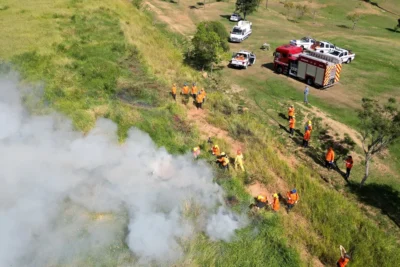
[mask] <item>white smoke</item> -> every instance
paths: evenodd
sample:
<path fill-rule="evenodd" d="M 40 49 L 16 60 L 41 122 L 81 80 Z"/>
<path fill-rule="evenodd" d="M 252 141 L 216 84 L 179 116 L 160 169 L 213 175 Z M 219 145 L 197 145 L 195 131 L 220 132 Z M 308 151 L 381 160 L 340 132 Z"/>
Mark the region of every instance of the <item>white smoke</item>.
<path fill-rule="evenodd" d="M 95 129 L 85 136 L 72 130 L 70 122 L 58 115 L 32 116 L 23 108 L 16 78 L 9 75 L 0 77 L 0 266 L 53 266 L 59 264 L 77 265 L 80 259 L 100 253 L 112 245 L 125 242 L 133 253 L 134 262 L 174 262 L 183 255 L 179 240 L 193 237 L 199 231 L 205 231 L 212 240 L 222 239 L 229 242 L 237 228 L 243 227 L 243 221 L 224 207 L 222 188 L 214 183 L 212 170 L 203 161 L 194 161 L 190 155 L 172 156 L 163 148 L 158 148 L 146 134 L 134 128 L 130 130 L 128 139 L 121 145 L 117 141 L 115 124 L 105 119 L 98 119 Z"/>

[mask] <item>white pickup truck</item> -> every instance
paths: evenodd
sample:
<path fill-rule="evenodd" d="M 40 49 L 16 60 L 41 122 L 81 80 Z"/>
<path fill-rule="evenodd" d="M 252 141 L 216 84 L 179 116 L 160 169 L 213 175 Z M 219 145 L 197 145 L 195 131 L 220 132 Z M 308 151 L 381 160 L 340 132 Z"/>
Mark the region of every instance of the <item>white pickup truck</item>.
<path fill-rule="evenodd" d="M 321 53 L 329 53 L 334 51 L 335 49 L 335 45 L 329 42 L 325 41 L 317 41 L 313 46 L 312 44 L 311 49 Z"/>
<path fill-rule="evenodd" d="M 290 40 L 290 44 L 295 46 L 302 47 L 304 49 L 310 49 L 313 44 L 315 44 L 316 40 L 310 37 L 304 37 L 299 40 Z"/>
<path fill-rule="evenodd" d="M 252 65 L 255 63 L 256 59 L 256 55 L 248 51 L 242 50 L 238 52 L 234 54 L 229 64 L 230 67 L 234 67 L 243 68 L 247 69 L 247 67 Z"/>
<path fill-rule="evenodd" d="M 252 32 L 252 23 L 248 21 L 239 21 L 237 25 L 235 25 L 230 33 L 230 38 L 229 38 L 231 42 L 239 42 L 239 43 L 248 38 Z"/>
<path fill-rule="evenodd" d="M 336 47 L 335 50 L 330 53 L 330 54 L 335 56 L 339 58 L 340 59 L 342 63 L 346 63 L 348 64 L 355 59 L 355 54 L 350 51 Z"/>

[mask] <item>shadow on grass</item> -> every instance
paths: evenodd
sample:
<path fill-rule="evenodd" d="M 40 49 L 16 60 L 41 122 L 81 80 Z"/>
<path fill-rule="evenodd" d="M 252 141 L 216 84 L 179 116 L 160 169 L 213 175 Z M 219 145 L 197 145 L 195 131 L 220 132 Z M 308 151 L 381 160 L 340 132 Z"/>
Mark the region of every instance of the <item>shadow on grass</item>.
<path fill-rule="evenodd" d="M 281 113 L 277 114 L 280 115 L 278 116 L 284 119 L 287 120 L 289 119 L 285 114 Z"/>
<path fill-rule="evenodd" d="M 346 29 L 350 29 L 350 27 L 346 25 L 340 24 L 342 25 L 336 25 L 337 27 Z"/>
<path fill-rule="evenodd" d="M 231 15 L 221 15 L 219 16 L 226 19 L 230 19 Z"/>
<path fill-rule="evenodd" d="M 296 20 L 287 18 L 289 19 L 286 19 L 290 22 L 295 23 L 300 23 Z"/>
<path fill-rule="evenodd" d="M 391 32 L 400 33 L 400 30 L 396 30 L 392 28 L 385 28 L 386 30 Z"/>
<path fill-rule="evenodd" d="M 189 8 L 190 9 L 198 9 L 198 7 L 194 5 L 190 5 Z"/>
<path fill-rule="evenodd" d="M 387 185 L 373 183 L 364 185 L 361 189 L 359 184 L 354 182 L 350 182 L 348 186 L 351 192 L 357 196 L 359 201 L 371 206 L 381 209 L 382 214 L 386 215 L 400 228 L 400 192 Z"/>
<path fill-rule="evenodd" d="M 274 63 L 270 62 L 271 63 L 267 63 L 260 65 L 263 67 L 268 69 L 272 71 L 274 71 Z"/>

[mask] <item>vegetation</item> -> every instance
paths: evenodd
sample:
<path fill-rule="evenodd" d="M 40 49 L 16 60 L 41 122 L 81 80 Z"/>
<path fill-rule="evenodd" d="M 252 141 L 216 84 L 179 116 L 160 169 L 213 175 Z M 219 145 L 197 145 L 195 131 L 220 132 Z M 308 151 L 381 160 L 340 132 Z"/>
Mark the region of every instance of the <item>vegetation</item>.
<path fill-rule="evenodd" d="M 372 100 L 367 98 L 362 98 L 362 110 L 359 114 L 361 132 L 362 136 L 363 148 L 365 155 L 365 174 L 361 182 L 361 186 L 364 185 L 369 175 L 369 169 L 371 160 L 373 156 L 381 152 L 400 137 L 400 114 L 395 105 L 396 101 L 391 97 L 385 106 L 380 105 L 376 100 Z"/>
<path fill-rule="evenodd" d="M 228 51 L 229 47 L 227 42 L 228 38 L 228 34 L 226 30 L 221 23 L 217 22 L 202 22 L 197 26 L 197 30 L 192 40 L 193 47 L 193 51 L 190 51 L 189 59 L 197 66 L 203 68 L 201 69 L 212 67 L 212 65 L 221 61 L 221 57 L 222 53 Z"/>
<path fill-rule="evenodd" d="M 226 191 L 227 197 L 238 200 L 230 204 L 235 211 L 246 211 L 252 199 L 244 189 L 249 182 L 260 181 L 271 190 L 283 193 L 295 186 L 300 193 L 301 200 L 290 215 L 286 215 L 283 209 L 277 215 L 264 212 L 250 216 L 251 225 L 239 231 L 236 239 L 229 243 L 212 241 L 201 235 L 185 244 L 185 263 L 203 266 L 257 266 L 268 262 L 270 266 L 313 266 L 314 259 L 326 265 L 334 265 L 339 256 L 338 245 L 343 245 L 354 254 L 351 266 L 368 266 L 375 262 L 385 266 L 396 266 L 399 260 L 398 236 L 386 214 L 399 222 L 399 183 L 392 174 L 371 174 L 368 183 L 359 191 L 357 181 L 362 178 L 364 166 L 356 161 L 350 184 L 346 185 L 337 172 L 328 172 L 318 163 L 327 140 L 321 138 L 330 135 L 329 142 L 338 142 L 319 116 L 301 105 L 303 84 L 278 76 L 268 69 L 271 55 L 261 55 L 267 68 L 250 68 L 251 73 L 227 69 L 217 72 L 213 79 L 201 79 L 198 74 L 182 63 L 186 47 L 184 38 L 170 32 L 149 15 L 138 11 L 130 2 L 121 0 L 91 1 L 28 1 L 19 9 L 9 0 L 7 10 L 1 11 L 2 17 L 9 27 L 1 27 L 0 58 L 11 59 L 28 82 L 45 82 L 45 102 L 72 118 L 76 128 L 87 132 L 98 117 L 107 117 L 118 123 L 118 133 L 122 142 L 129 127 L 135 126 L 149 133 L 158 145 L 165 146 L 171 153 L 184 153 L 200 140 L 198 132 L 186 118 L 186 109 L 169 101 L 166 92 L 171 82 L 200 81 L 208 91 L 206 109 L 210 110 L 208 121 L 228 131 L 230 135 L 244 144 L 247 174 L 232 172 L 230 176 L 216 171 L 216 180 Z M 356 7 L 355 3 L 332 0 L 329 6 L 319 6 L 318 17 L 311 18 L 306 13 L 300 22 L 286 26 L 287 22 L 279 13 L 285 12 L 285 7 L 276 1 L 270 1 L 269 8 L 278 11 L 266 13 L 262 10 L 252 15 L 252 21 L 262 21 L 266 24 L 254 23 L 254 34 L 245 42 L 248 49 L 257 52 L 261 41 L 267 40 L 275 47 L 297 36 L 313 32 L 316 38 L 327 38 L 341 47 L 350 48 L 357 53 L 357 58 L 352 64 L 343 66 L 341 85 L 322 92 L 312 89 L 309 98 L 312 107 L 323 111 L 333 118 L 357 129 L 361 128 L 356 110 L 361 108 L 351 102 L 364 96 L 382 98 L 388 94 L 398 98 L 400 60 L 392 45 L 382 47 L 382 43 L 396 44 L 392 34 L 384 29 L 393 26 L 392 20 L 383 15 L 368 14 L 358 22 L 357 29 L 352 36 L 345 35 L 340 27 L 345 19 L 342 14 Z M 298 150 L 301 131 L 291 140 L 284 133 L 288 121 L 283 116 L 289 103 L 295 103 L 300 131 L 302 122 L 311 117 L 314 124 L 311 149 L 307 154 Z M 395 143 L 385 161 L 387 168 L 399 169 L 400 147 Z M 116 250 L 114 254 L 123 255 L 119 265 L 129 265 L 131 256 L 125 245 L 123 252 Z M 247 90 L 231 94 L 230 81 Z M 89 265 L 107 264 L 93 255 Z M 249 107 L 249 111 L 241 114 L 237 112 L 237 105 Z M 377 165 L 382 161 L 378 153 L 372 162 Z M 219 18 L 228 29 L 232 26 L 225 19 Z M 214 157 L 204 154 L 203 159 L 212 162 Z M 218 15 L 231 8 L 228 2 Z M 224 45 L 215 41 L 221 54 Z M 354 153 L 363 153 L 360 148 L 355 147 Z M 40 34 L 44 27 L 47 31 L 45 35 Z M 16 13 L 21 20 L 15 22 Z M 310 21 L 317 22 L 312 27 Z"/>
<path fill-rule="evenodd" d="M 245 20 L 246 18 L 246 16 L 256 11 L 259 6 L 261 2 L 261 0 L 237 0 L 236 3 L 236 11 L 241 12 L 243 13 L 244 17 Z"/>
<path fill-rule="evenodd" d="M 361 14 L 357 12 L 356 12 L 349 14 L 347 17 L 347 19 L 351 21 L 353 23 L 352 30 L 354 30 L 358 22 L 361 18 Z"/>

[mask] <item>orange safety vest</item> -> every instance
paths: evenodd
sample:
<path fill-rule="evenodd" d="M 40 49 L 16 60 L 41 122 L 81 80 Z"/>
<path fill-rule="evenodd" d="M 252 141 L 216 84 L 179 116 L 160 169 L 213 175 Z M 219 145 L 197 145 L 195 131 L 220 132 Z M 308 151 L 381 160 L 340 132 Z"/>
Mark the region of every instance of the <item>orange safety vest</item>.
<path fill-rule="evenodd" d="M 192 86 L 191 90 L 191 94 L 197 94 L 197 87 L 196 86 Z"/>
<path fill-rule="evenodd" d="M 274 198 L 273 202 L 273 206 L 272 207 L 274 211 L 278 211 L 280 207 L 280 205 L 279 198 Z"/>
<path fill-rule="evenodd" d="M 206 97 L 206 93 L 204 89 L 203 88 L 200 92 L 200 94 L 204 95 L 202 96 L 205 97 Z"/>
<path fill-rule="evenodd" d="M 199 93 L 196 97 L 196 102 L 198 103 L 202 103 L 203 101 L 204 96 L 200 94 Z"/>
<path fill-rule="evenodd" d="M 175 95 L 177 91 L 177 88 L 174 86 L 173 86 L 171 91 L 173 95 L 174 94 Z"/>
<path fill-rule="evenodd" d="M 346 168 L 347 168 L 351 169 L 353 166 L 353 160 L 351 159 L 346 159 L 345 164 L 346 162 Z"/>
<path fill-rule="evenodd" d="M 295 109 L 290 107 L 289 106 L 288 112 L 288 116 L 294 116 Z"/>
<path fill-rule="evenodd" d="M 304 138 L 303 139 L 307 141 L 311 140 L 310 139 L 310 132 L 311 131 L 307 130 L 304 135 Z"/>
<path fill-rule="evenodd" d="M 337 262 L 340 267 L 345 267 L 349 261 L 349 259 L 347 258 L 343 258 L 341 257 Z"/>
<path fill-rule="evenodd" d="M 184 95 L 189 94 L 189 87 L 188 86 L 184 86 L 182 89 L 182 94 L 186 94 Z"/>
<path fill-rule="evenodd" d="M 331 162 L 335 161 L 334 160 L 335 155 L 333 150 L 328 150 L 327 154 L 326 155 L 326 161 Z"/>
<path fill-rule="evenodd" d="M 292 118 L 289 122 L 289 128 L 293 128 L 293 130 L 295 126 L 295 122 L 296 122 L 294 118 Z"/>
<path fill-rule="evenodd" d="M 294 194 L 289 191 L 287 194 L 288 200 L 286 201 L 290 204 L 294 204 L 294 203 L 299 200 L 299 196 L 297 192 L 295 193 Z"/>
<path fill-rule="evenodd" d="M 220 149 L 219 148 L 214 146 L 212 149 L 214 155 L 215 155 L 219 156 L 220 154 Z"/>

